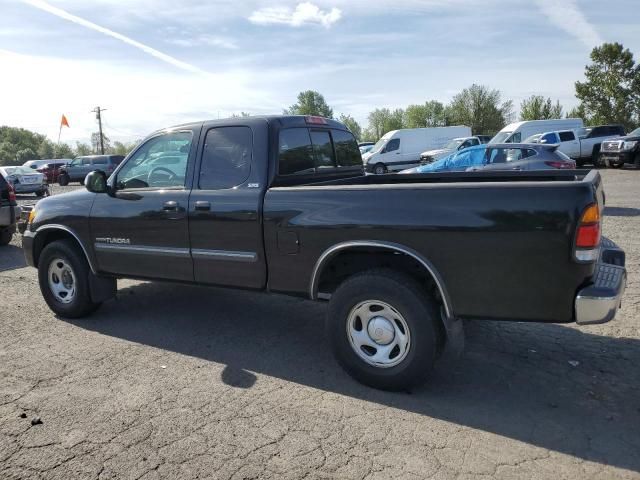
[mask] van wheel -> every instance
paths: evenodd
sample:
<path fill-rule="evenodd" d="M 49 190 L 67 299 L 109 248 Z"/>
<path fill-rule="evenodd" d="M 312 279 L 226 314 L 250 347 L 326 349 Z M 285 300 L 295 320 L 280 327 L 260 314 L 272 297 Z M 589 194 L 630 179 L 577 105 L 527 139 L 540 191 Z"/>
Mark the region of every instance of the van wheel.
<path fill-rule="evenodd" d="M 59 185 L 62 186 L 67 186 L 69 183 L 69 179 L 68 175 L 64 174 L 63 174 L 59 176 L 58 181 Z"/>
<path fill-rule="evenodd" d="M 374 174 L 379 174 L 377 175 L 385 174 L 387 171 L 387 169 L 385 165 L 381 163 L 377 163 L 379 164 L 376 164 L 373 170 Z"/>
<path fill-rule="evenodd" d="M 410 277 L 389 269 L 376 269 L 357 274 L 344 281 L 332 295 L 329 305 L 326 326 L 332 349 L 337 360 L 346 371 L 359 382 L 383 390 L 405 390 L 424 382 L 433 366 L 437 356 L 439 339 L 439 319 L 437 306 L 433 299 Z"/>
<path fill-rule="evenodd" d="M 38 275 L 40 288 L 43 296 L 50 309 L 59 316 L 67 318 L 78 318 L 88 315 L 97 309 L 101 304 L 91 301 L 89 286 L 89 267 L 86 259 L 78 250 L 77 246 L 69 240 L 58 240 L 47 245 L 41 253 L 38 265 Z"/>

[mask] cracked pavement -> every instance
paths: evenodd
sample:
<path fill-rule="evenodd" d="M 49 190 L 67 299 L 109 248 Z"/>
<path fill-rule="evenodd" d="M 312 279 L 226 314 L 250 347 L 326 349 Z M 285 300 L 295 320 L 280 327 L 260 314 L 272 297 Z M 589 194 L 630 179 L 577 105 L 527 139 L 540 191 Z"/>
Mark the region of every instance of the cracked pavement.
<path fill-rule="evenodd" d="M 587 327 L 497 322 L 466 323 L 467 348 L 459 362 L 439 365 L 427 385 L 408 393 L 379 392 L 355 383 L 334 362 L 323 334 L 324 305 L 299 299 L 172 284 L 120 281 L 118 297 L 88 319 L 69 321 L 56 318 L 45 305 L 38 288 L 35 269 L 26 268 L 18 242 L 0 250 L 0 479 L 154 479 L 158 478 L 267 479 L 329 478 L 352 479 L 464 479 L 487 478 L 621 479 L 640 478 L 640 182 L 640 170 L 603 171 L 607 199 L 603 232 L 627 251 L 628 284 L 621 311 L 612 323 Z M 41 417 L 42 425 L 31 425 L 33 417 Z"/>

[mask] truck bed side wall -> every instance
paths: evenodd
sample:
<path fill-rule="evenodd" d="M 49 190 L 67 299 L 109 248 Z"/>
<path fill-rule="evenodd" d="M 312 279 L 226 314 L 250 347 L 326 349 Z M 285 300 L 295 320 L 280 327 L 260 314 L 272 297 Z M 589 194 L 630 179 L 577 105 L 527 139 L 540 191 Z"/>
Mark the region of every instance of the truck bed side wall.
<path fill-rule="evenodd" d="M 454 314 L 461 317 L 558 322 L 573 321 L 573 301 L 576 289 L 592 275 L 594 266 L 575 263 L 571 258 L 576 222 L 584 207 L 595 200 L 594 189 L 591 182 L 513 182 L 515 183 L 365 186 L 282 187 L 270 189 L 264 198 L 264 233 L 269 265 L 269 286 L 271 290 L 304 295 L 308 292 L 310 279 L 315 263 L 325 250 L 338 243 L 351 240 L 378 240 L 399 243 L 418 251 L 433 264 L 442 277 L 452 301 Z M 300 251 L 296 254 L 279 247 L 278 238 L 298 238 Z"/>

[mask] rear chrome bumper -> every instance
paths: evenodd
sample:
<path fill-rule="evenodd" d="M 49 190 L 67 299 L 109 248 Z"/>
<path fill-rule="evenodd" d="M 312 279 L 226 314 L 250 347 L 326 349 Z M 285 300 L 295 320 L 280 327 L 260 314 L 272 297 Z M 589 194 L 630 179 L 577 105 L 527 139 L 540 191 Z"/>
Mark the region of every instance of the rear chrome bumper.
<path fill-rule="evenodd" d="M 625 257 L 624 252 L 611 241 L 603 238 L 600 260 L 597 265 L 590 285 L 580 290 L 575 298 L 575 314 L 576 324 L 585 325 L 605 323 L 614 319 L 621 302 L 626 286 L 626 280 Z"/>

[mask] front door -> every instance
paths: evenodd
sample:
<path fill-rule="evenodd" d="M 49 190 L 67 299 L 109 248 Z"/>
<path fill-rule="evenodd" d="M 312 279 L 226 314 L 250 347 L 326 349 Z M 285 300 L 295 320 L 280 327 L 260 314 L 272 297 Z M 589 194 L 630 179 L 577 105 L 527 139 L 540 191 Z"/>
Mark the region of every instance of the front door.
<path fill-rule="evenodd" d="M 90 223 L 99 269 L 106 272 L 126 276 L 170 279 L 175 280 L 193 280 L 193 271 L 190 251 L 187 213 L 193 164 L 200 127 L 162 133 L 149 139 L 135 151 L 109 181 L 113 190 L 111 194 L 97 194 L 92 210 Z"/>

